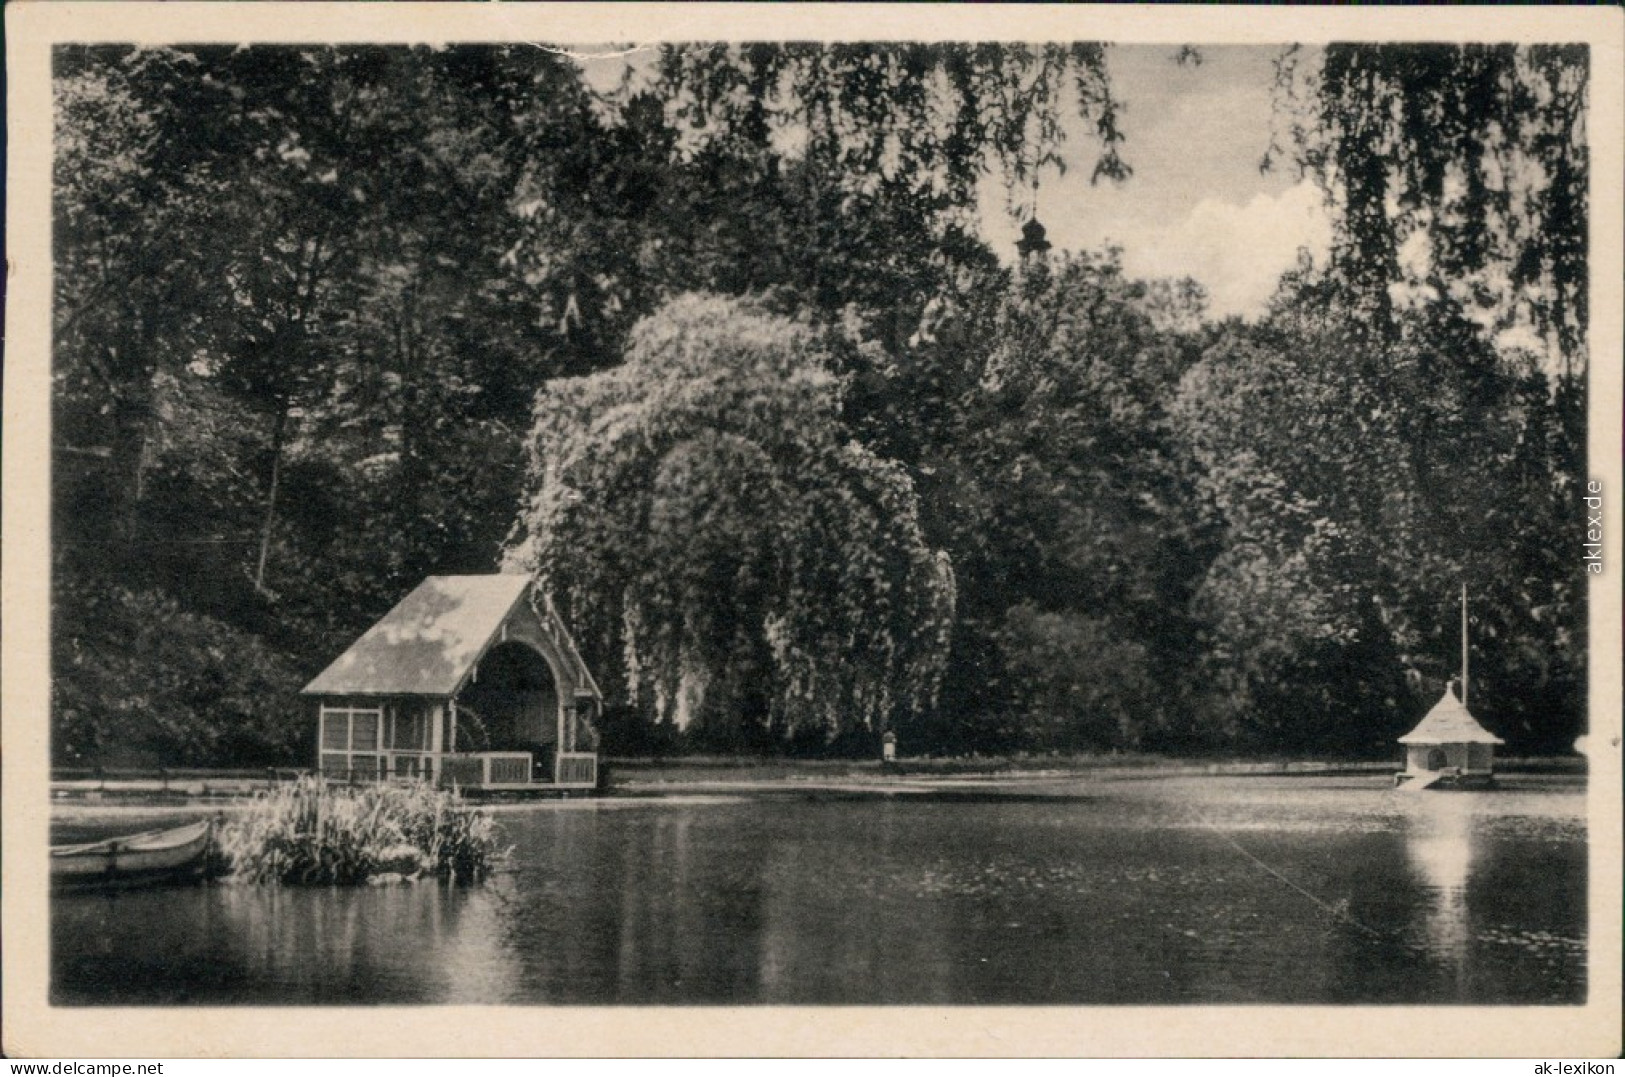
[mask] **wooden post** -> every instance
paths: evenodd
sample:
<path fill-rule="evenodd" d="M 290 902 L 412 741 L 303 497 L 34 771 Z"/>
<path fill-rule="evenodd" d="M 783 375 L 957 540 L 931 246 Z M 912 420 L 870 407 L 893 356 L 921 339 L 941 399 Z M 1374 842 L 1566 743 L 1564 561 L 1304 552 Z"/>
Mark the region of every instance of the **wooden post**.
<path fill-rule="evenodd" d="M 425 714 L 430 724 L 428 734 L 431 757 L 429 764 L 429 779 L 431 784 L 437 783 L 442 774 L 443 736 L 443 718 L 442 707 L 438 704 L 427 707 Z"/>
<path fill-rule="evenodd" d="M 1469 652 L 1467 592 L 1464 580 L 1461 586 L 1461 656 L 1462 685 L 1461 700 L 1464 710 L 1468 705 Z"/>
<path fill-rule="evenodd" d="M 561 781 L 564 762 L 564 754 L 567 749 L 565 740 L 567 727 L 566 710 L 566 702 L 567 698 L 573 714 L 574 700 L 573 694 L 567 697 L 562 684 L 556 682 L 555 686 L 558 696 L 557 725 L 553 779 L 556 785 Z"/>

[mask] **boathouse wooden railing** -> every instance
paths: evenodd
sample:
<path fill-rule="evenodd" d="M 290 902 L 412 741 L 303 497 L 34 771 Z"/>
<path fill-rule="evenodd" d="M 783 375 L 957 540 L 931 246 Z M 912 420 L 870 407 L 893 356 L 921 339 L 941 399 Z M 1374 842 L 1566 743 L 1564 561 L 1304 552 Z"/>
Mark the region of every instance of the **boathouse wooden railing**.
<path fill-rule="evenodd" d="M 532 755 L 528 753 L 492 753 L 484 756 L 485 764 L 485 783 L 489 785 L 506 784 L 527 784 L 531 781 L 532 771 Z"/>
<path fill-rule="evenodd" d="M 485 787 L 530 784 L 533 756 L 525 752 L 484 752 L 480 753 L 462 753 L 442 757 L 440 784 L 470 787 Z"/>
<path fill-rule="evenodd" d="M 596 784 L 597 776 L 597 753 L 561 752 L 556 756 L 555 769 L 555 783 L 559 785 L 578 785 L 591 786 Z"/>
<path fill-rule="evenodd" d="M 430 773 L 432 754 L 425 751 L 388 751 L 384 753 L 385 761 L 382 777 L 403 780 L 426 779 Z"/>
<path fill-rule="evenodd" d="M 322 771 L 331 779 L 352 782 L 368 782 L 382 780 L 436 780 L 440 785 L 467 788 L 510 788 L 549 783 L 548 779 L 534 774 L 535 761 L 532 753 L 509 751 L 459 753 L 436 756 L 430 752 L 408 751 L 381 751 L 365 755 L 350 754 L 346 760 L 352 766 L 342 767 L 331 761 Z M 561 752 L 553 760 L 552 784 L 577 788 L 591 788 L 597 784 L 598 754 L 590 752 Z"/>

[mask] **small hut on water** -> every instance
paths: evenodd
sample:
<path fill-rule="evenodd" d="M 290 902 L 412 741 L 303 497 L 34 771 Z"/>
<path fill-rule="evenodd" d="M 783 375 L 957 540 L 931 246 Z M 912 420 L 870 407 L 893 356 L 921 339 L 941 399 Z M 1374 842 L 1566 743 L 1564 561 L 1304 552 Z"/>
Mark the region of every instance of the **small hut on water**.
<path fill-rule="evenodd" d="M 430 576 L 303 689 L 303 695 L 314 701 L 318 737 L 317 762 L 322 774 L 345 780 L 422 780 L 469 789 L 537 792 L 594 788 L 597 782 L 597 735 L 593 725 L 602 705 L 602 695 L 551 602 L 523 575 Z"/>
<path fill-rule="evenodd" d="M 1492 784 L 1494 746 L 1505 742 L 1483 728 L 1455 695 L 1453 682 L 1439 701 L 1412 731 L 1398 740 L 1406 748 L 1406 769 L 1395 776 L 1396 784 L 1418 789 L 1436 785 L 1440 787 L 1484 787 Z"/>

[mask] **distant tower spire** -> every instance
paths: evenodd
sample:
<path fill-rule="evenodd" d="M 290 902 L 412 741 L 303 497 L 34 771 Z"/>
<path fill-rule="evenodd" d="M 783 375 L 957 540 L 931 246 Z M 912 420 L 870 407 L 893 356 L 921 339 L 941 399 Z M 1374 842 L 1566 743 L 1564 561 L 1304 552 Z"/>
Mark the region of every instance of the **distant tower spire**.
<path fill-rule="evenodd" d="M 1028 221 L 1022 228 L 1022 238 L 1016 244 L 1020 261 L 1020 267 L 1024 270 L 1047 261 L 1047 253 L 1052 246 L 1046 237 L 1046 230 L 1038 219 L 1040 204 L 1040 183 L 1036 168 L 1031 178 L 1032 190 L 1031 213 Z"/>
<path fill-rule="evenodd" d="M 1046 239 L 1046 231 L 1035 215 L 1022 228 L 1022 239 L 1016 244 L 1023 267 L 1035 261 L 1042 261 L 1053 245 Z"/>

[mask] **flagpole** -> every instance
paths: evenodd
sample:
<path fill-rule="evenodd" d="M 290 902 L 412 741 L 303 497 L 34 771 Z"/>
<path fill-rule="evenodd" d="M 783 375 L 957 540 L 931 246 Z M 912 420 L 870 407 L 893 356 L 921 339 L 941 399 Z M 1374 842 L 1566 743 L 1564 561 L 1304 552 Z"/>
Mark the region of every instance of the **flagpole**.
<path fill-rule="evenodd" d="M 1468 704 L 1468 681 L 1469 659 L 1468 624 L 1467 591 L 1464 580 L 1461 586 L 1461 662 L 1462 684 L 1461 700 L 1464 710 Z"/>

